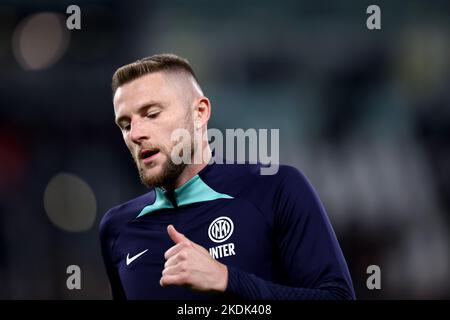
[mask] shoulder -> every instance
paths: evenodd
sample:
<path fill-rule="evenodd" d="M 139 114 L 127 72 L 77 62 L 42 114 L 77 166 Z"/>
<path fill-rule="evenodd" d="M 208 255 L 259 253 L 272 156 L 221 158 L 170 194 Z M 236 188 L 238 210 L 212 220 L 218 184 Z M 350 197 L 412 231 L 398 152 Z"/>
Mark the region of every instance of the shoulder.
<path fill-rule="evenodd" d="M 276 167 L 272 164 L 271 166 L 259 163 L 251 164 L 252 163 L 236 164 L 225 164 L 216 163 L 213 170 L 210 170 L 204 177 L 208 184 L 218 191 L 233 195 L 235 197 L 245 198 L 251 202 L 258 203 L 262 201 L 261 196 L 273 199 L 281 194 L 287 195 L 302 189 L 304 193 L 310 191 L 312 188 L 304 174 L 298 169 L 289 165 L 277 165 Z"/>
<path fill-rule="evenodd" d="M 313 190 L 311 183 L 304 173 L 298 169 L 292 166 L 286 165 L 281 165 L 279 171 L 278 176 L 276 179 L 280 187 L 289 190 L 305 191 L 309 191 Z"/>
<path fill-rule="evenodd" d="M 130 221 L 136 218 L 140 211 L 146 206 L 154 202 L 155 198 L 155 194 L 153 190 L 136 198 L 135 198 L 111 208 L 105 213 L 100 222 L 99 226 L 100 236 L 103 237 L 107 237 L 112 235 L 118 232 L 121 227 Z"/>
<path fill-rule="evenodd" d="M 276 174 L 272 175 L 261 175 L 259 179 L 259 184 L 262 185 L 266 192 L 273 195 L 273 197 L 279 201 L 299 201 L 305 204 L 312 200 L 313 202 L 317 197 L 316 192 L 310 181 L 302 171 L 295 167 L 288 165 L 280 165 Z"/>
<path fill-rule="evenodd" d="M 272 188 L 276 186 L 286 185 L 301 184 L 307 183 L 307 179 L 303 173 L 298 169 L 289 165 L 283 165 L 271 166 L 259 163 L 254 164 L 244 163 L 246 164 L 228 165 L 223 165 L 224 176 L 232 178 L 243 184 L 247 183 L 252 184 L 257 188 Z"/>

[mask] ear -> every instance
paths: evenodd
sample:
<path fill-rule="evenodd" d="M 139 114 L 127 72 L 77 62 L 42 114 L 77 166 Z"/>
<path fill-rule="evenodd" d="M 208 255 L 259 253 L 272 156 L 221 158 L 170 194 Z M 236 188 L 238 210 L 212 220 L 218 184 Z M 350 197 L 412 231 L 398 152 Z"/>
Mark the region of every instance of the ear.
<path fill-rule="evenodd" d="M 201 97 L 197 102 L 197 103 L 194 109 L 194 117 L 195 129 L 199 129 L 205 126 L 209 120 L 211 113 L 211 107 L 209 99 L 205 97 Z"/>

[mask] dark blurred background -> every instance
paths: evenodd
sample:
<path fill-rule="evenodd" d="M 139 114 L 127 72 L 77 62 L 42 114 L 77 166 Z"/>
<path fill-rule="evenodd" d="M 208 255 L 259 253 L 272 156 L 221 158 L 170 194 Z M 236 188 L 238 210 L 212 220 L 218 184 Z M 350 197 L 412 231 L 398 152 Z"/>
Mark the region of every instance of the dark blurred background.
<path fill-rule="evenodd" d="M 146 192 L 139 180 L 130 156 L 114 123 L 110 84 L 112 74 L 118 66 L 155 53 L 171 52 L 189 58 L 213 107 L 211 128 L 280 128 L 280 162 L 296 166 L 309 177 L 325 205 L 347 260 L 358 299 L 433 299 L 450 298 L 449 272 L 450 152 L 450 1 L 184 1 L 11 1 L 0 2 L 0 299 L 110 299 L 110 293 L 98 242 L 98 224 L 106 209 Z M 68 290 L 66 286 L 66 267 L 73 264 L 81 266 L 82 290 Z M 380 5 L 382 30 L 366 29 L 366 8 L 372 4 Z M 66 29 L 66 9 L 71 3 L 81 7 L 81 30 Z M 373 263 L 381 268 L 381 290 L 368 290 L 366 268 Z"/>

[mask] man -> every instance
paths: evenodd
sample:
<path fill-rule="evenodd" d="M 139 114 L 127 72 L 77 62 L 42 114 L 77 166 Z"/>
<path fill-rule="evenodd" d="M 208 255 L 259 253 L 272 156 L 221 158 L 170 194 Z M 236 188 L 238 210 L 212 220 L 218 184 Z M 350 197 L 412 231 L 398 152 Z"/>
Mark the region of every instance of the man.
<path fill-rule="evenodd" d="M 346 263 L 324 209 L 312 187 L 303 175 L 294 167 L 280 166 L 276 175 L 260 175 L 261 164 L 219 164 L 211 160 L 212 154 L 207 141 L 203 141 L 204 156 L 201 162 L 183 162 L 177 165 L 173 160 L 173 156 L 182 156 L 182 151 L 173 152 L 178 141 L 172 141 L 172 132 L 181 128 L 193 135 L 205 135 L 211 112 L 211 102 L 204 96 L 193 70 L 186 60 L 172 54 L 160 54 L 120 67 L 112 77 L 113 99 L 116 122 L 136 163 L 142 182 L 149 188 L 150 192 L 109 210 L 102 219 L 100 229 L 102 251 L 114 299 L 220 299 L 231 298 L 254 299 L 354 299 L 354 292 Z M 187 139 L 183 146 L 195 154 L 199 146 Z"/>

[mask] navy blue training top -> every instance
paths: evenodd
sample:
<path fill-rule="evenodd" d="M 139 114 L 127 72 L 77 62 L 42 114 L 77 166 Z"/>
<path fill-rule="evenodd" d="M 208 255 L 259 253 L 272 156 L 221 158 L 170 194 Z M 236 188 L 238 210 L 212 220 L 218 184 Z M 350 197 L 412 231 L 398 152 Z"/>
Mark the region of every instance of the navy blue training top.
<path fill-rule="evenodd" d="M 315 191 L 304 175 L 293 167 L 281 165 L 276 175 L 261 175 L 260 170 L 263 166 L 259 164 L 214 164 L 208 165 L 181 187 L 171 192 L 156 188 L 141 196 L 111 209 L 103 217 L 100 224 L 100 234 L 102 253 L 114 299 L 236 299 L 354 299 L 355 295 L 346 262 L 325 211 Z M 214 295 L 198 292 L 179 286 L 161 287 L 159 283 L 165 263 L 164 252 L 174 245 L 167 232 L 168 224 L 173 224 L 177 230 L 191 240 L 207 249 L 213 257 L 228 267 L 228 281 L 226 293 Z"/>

